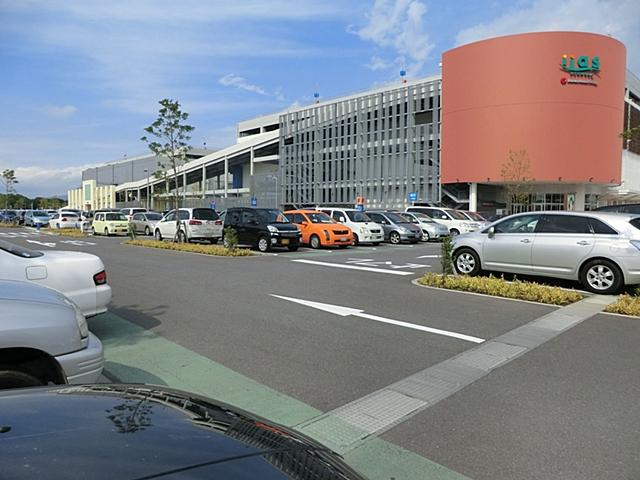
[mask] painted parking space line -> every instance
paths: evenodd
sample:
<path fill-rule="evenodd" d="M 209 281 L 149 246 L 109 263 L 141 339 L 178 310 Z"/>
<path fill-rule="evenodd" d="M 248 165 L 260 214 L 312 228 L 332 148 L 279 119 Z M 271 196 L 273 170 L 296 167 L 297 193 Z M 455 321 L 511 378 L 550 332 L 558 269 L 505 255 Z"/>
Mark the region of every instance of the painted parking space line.
<path fill-rule="evenodd" d="M 417 259 L 428 258 L 441 258 L 441 255 L 424 255 L 416 257 Z"/>
<path fill-rule="evenodd" d="M 414 275 L 416 272 L 410 272 L 369 267 L 335 263 L 323 262 L 311 260 L 300 259 L 290 260 L 294 262 L 309 264 L 332 268 L 338 268 L 356 270 L 366 271 L 379 273 L 383 273 L 403 276 L 410 275 Z"/>
<path fill-rule="evenodd" d="M 272 294 L 270 296 L 335 314 L 341 316 L 354 316 L 371 320 L 378 322 L 385 323 L 420 331 L 454 338 L 475 343 L 483 343 L 485 340 L 481 338 L 450 331 L 424 326 L 364 313 L 364 310 L 348 307 L 344 307 L 306 300 Z"/>

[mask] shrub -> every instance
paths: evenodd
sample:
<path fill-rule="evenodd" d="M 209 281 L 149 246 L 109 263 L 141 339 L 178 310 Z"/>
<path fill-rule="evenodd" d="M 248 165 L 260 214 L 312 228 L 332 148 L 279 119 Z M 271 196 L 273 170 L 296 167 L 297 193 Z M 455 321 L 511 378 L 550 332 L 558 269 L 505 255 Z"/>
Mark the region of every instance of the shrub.
<path fill-rule="evenodd" d="M 238 243 L 238 238 L 237 231 L 229 226 L 224 229 L 224 243 L 227 248 L 232 251 L 235 251 Z"/>
<path fill-rule="evenodd" d="M 628 294 L 620 295 L 616 303 L 607 306 L 605 310 L 606 312 L 634 316 L 640 316 L 640 296 L 633 296 Z"/>
<path fill-rule="evenodd" d="M 249 249 L 237 249 L 232 250 L 223 246 L 217 245 L 207 245 L 184 243 L 167 242 L 161 241 L 137 239 L 135 240 L 126 240 L 124 244 L 143 247 L 154 248 L 177 251 L 195 253 L 218 256 L 230 256 L 235 257 L 250 256 L 255 255 Z"/>
<path fill-rule="evenodd" d="M 477 277 L 444 275 L 429 272 L 417 281 L 423 285 L 491 295 L 500 297 L 525 300 L 556 305 L 567 305 L 583 299 L 583 295 L 575 291 L 518 280 L 508 282 L 503 279 L 492 276 L 485 277 L 481 276 Z"/>
<path fill-rule="evenodd" d="M 452 252 L 453 248 L 451 236 L 449 234 L 443 238 L 441 245 L 441 256 L 442 276 L 449 275 L 453 274 L 452 257 Z"/>

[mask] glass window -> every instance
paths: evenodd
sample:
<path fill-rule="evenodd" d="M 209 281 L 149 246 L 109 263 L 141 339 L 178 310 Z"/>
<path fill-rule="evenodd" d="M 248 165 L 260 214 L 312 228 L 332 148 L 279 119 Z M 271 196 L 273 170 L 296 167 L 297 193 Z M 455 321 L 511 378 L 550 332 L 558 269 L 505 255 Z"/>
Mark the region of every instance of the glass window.
<path fill-rule="evenodd" d="M 280 210 L 276 209 L 256 209 L 253 210 L 263 223 L 290 223 L 288 219 L 284 216 Z"/>
<path fill-rule="evenodd" d="M 193 218 L 200 220 L 207 220 L 214 221 L 219 219 L 219 215 L 213 210 L 209 208 L 197 208 L 193 210 Z"/>
<path fill-rule="evenodd" d="M 178 215 L 180 220 L 188 220 L 190 217 L 190 215 L 188 211 L 186 210 L 179 210 L 179 211 Z"/>
<path fill-rule="evenodd" d="M 131 220 L 140 221 L 144 220 L 144 216 L 141 214 L 134 214 Z"/>
<path fill-rule="evenodd" d="M 640 230 L 640 217 L 636 218 L 635 218 L 629 221 L 630 224 L 637 229 Z"/>
<path fill-rule="evenodd" d="M 109 221 L 125 221 L 127 220 L 125 216 L 121 213 L 107 213 L 106 216 L 106 220 Z"/>
<path fill-rule="evenodd" d="M 253 210 L 244 210 L 242 214 L 242 223 L 246 224 L 250 224 L 258 222 L 258 218 Z"/>
<path fill-rule="evenodd" d="M 301 214 L 297 213 L 293 215 L 293 220 L 289 220 L 292 221 L 293 223 L 302 224 L 303 222 L 307 222 L 307 219 Z"/>
<path fill-rule="evenodd" d="M 510 217 L 495 225 L 495 233 L 533 233 L 540 217 L 540 215 L 522 215 L 524 216 Z"/>
<path fill-rule="evenodd" d="M 371 221 L 371 220 L 368 215 L 363 212 L 357 211 L 347 211 L 346 213 L 349 218 L 354 222 L 358 223 L 362 223 Z"/>
<path fill-rule="evenodd" d="M 324 224 L 331 224 L 335 223 L 335 221 L 325 213 L 321 212 L 317 212 L 319 213 L 307 213 L 306 215 L 312 223 L 317 224 L 319 223 Z"/>
<path fill-rule="evenodd" d="M 591 234 L 591 230 L 588 217 L 569 215 L 544 215 L 543 220 L 538 228 L 538 233 L 557 233 L 561 234 L 565 233 L 574 234 Z"/>
<path fill-rule="evenodd" d="M 162 215 L 158 213 L 146 213 L 148 214 L 142 214 L 140 215 L 144 217 L 146 215 L 146 219 L 152 221 L 157 221 L 162 219 Z"/>
<path fill-rule="evenodd" d="M 395 223 L 406 223 L 411 221 L 409 220 L 399 214 L 391 212 L 385 214 L 386 218 L 390 220 Z"/>
<path fill-rule="evenodd" d="M 240 223 L 240 211 L 238 210 L 229 210 L 225 216 L 225 220 L 228 224 L 232 225 L 236 225 Z"/>
<path fill-rule="evenodd" d="M 369 212 L 368 215 L 371 219 L 372 220 L 377 223 L 386 224 L 387 222 L 386 220 L 381 214 L 373 212 Z"/>
<path fill-rule="evenodd" d="M 38 257 L 43 256 L 43 252 L 36 251 L 19 246 L 6 241 L 0 240 L 0 249 L 14 255 L 24 258 L 34 258 Z"/>
<path fill-rule="evenodd" d="M 165 221 L 175 221 L 175 216 L 176 218 L 175 211 L 172 211 L 168 213 L 165 219 Z"/>
<path fill-rule="evenodd" d="M 447 209 L 446 211 L 453 219 L 460 220 L 468 221 L 469 220 L 462 212 L 451 209 Z"/>
<path fill-rule="evenodd" d="M 592 230 L 594 234 L 600 234 L 617 235 L 617 232 L 611 227 L 603 222 L 599 220 L 594 218 L 589 219 L 591 226 Z"/>
<path fill-rule="evenodd" d="M 340 222 L 342 217 L 344 217 L 344 215 L 343 213 L 338 211 L 334 211 L 332 215 L 332 218 L 338 222 Z"/>

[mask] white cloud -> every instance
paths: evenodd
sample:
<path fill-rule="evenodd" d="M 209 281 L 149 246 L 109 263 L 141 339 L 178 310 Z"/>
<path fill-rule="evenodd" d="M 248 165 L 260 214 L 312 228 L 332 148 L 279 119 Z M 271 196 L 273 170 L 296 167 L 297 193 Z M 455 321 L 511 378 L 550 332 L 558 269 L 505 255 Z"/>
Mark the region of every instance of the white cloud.
<path fill-rule="evenodd" d="M 385 70 L 391 67 L 392 63 L 382 58 L 377 56 L 372 56 L 368 64 L 364 65 L 368 68 L 373 71 L 381 70 Z"/>
<path fill-rule="evenodd" d="M 427 9 L 424 3 L 418 0 L 376 0 L 370 12 L 367 16 L 368 24 L 359 29 L 349 28 L 348 31 L 356 34 L 361 38 L 372 42 L 381 47 L 393 48 L 400 57 L 399 61 L 413 74 L 419 74 L 435 45 L 430 42 L 429 36 L 425 30 L 424 19 Z M 397 62 L 389 62 L 379 57 L 373 57 L 368 68 L 377 69 L 389 68 Z"/>
<path fill-rule="evenodd" d="M 55 118 L 68 118 L 72 116 L 77 110 L 76 106 L 70 105 L 60 106 L 48 105 L 43 108 L 44 112 L 48 115 Z"/>
<path fill-rule="evenodd" d="M 229 86 L 243 90 L 255 93 L 260 95 L 267 96 L 268 94 L 265 89 L 257 85 L 251 84 L 244 78 L 231 73 L 220 78 L 218 82 L 224 86 Z"/>
<path fill-rule="evenodd" d="M 460 31 L 456 38 L 458 45 L 502 35 L 541 31 L 585 31 L 610 35 L 626 44 L 629 67 L 636 73 L 640 72 L 640 58 L 638 54 L 640 50 L 640 2 L 636 0 L 534 0 L 528 7 L 512 9 L 490 22 L 477 25 Z"/>

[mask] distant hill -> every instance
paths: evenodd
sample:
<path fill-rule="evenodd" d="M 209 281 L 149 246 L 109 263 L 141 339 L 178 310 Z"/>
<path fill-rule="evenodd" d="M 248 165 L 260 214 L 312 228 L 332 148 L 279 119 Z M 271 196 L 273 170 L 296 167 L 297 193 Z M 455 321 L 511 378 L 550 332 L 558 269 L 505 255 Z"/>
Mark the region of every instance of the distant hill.
<path fill-rule="evenodd" d="M 0 209 L 6 209 L 4 208 L 15 209 L 57 209 L 66 205 L 67 201 L 59 198 L 52 198 L 36 197 L 32 199 L 19 194 L 9 194 L 7 203 L 7 194 L 0 194 Z"/>

